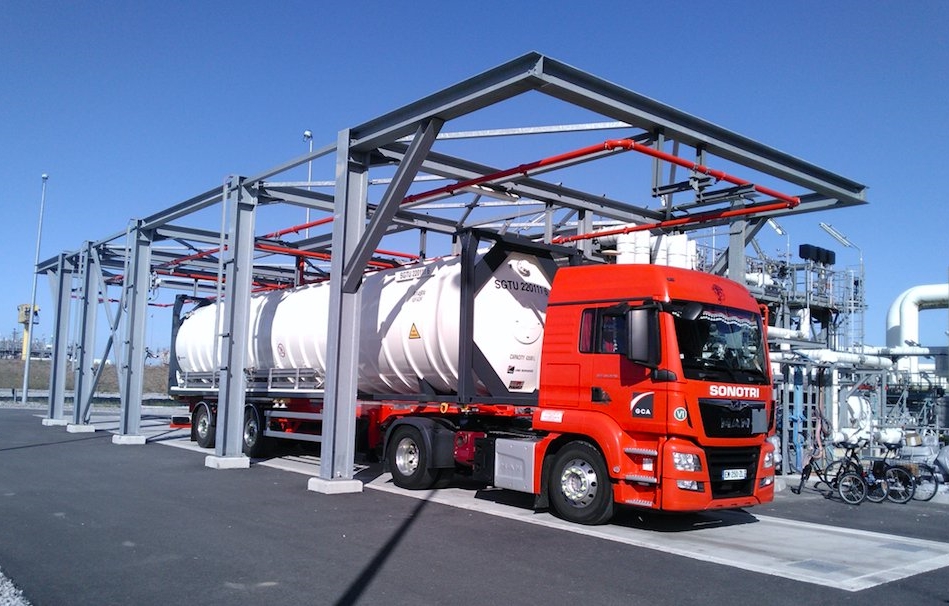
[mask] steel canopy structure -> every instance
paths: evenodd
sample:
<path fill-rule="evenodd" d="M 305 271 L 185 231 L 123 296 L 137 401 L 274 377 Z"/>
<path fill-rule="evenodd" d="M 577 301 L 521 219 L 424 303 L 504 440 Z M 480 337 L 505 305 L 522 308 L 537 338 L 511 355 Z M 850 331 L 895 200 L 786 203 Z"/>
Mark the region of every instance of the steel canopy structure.
<path fill-rule="evenodd" d="M 594 242 L 606 230 L 687 233 L 728 226 L 728 250 L 708 257 L 710 270 L 744 280 L 746 247 L 768 218 L 865 204 L 865 186 L 541 54 L 530 53 L 338 134 L 334 141 L 255 176 L 231 176 L 225 183 L 132 223 L 124 230 L 38 264 L 36 271 L 50 276 L 57 308 L 47 424 L 63 422 L 67 357 L 75 358 L 76 388 L 72 424 L 78 428 L 88 423 L 93 392 L 101 369 L 94 361 L 113 357 L 119 370 L 122 421 L 115 443 L 139 443 L 147 310 L 160 287 L 223 299 L 219 412 L 215 453 L 206 463 L 212 467 L 244 467 L 250 463 L 241 452 L 249 301 L 252 290 L 285 288 L 332 277 L 320 490 L 350 489 L 353 474 L 360 284 L 366 271 L 417 262 L 433 253 L 457 252 L 460 238 L 472 230 L 518 235 L 593 261 L 610 262 L 610 255 Z M 584 117 L 594 115 L 603 121 L 580 124 L 450 132 L 445 128 L 454 121 L 469 123 L 483 111 L 522 96 L 538 94 Z M 603 160 L 623 156 L 624 167 L 639 161 L 651 179 L 646 204 L 590 191 L 581 173 Z M 525 161 L 497 166 L 473 158 L 492 141 L 516 139 L 516 152 L 534 154 Z M 296 207 L 314 210 L 320 218 L 258 235 L 262 214 L 278 221 Z M 293 169 L 316 162 L 329 174 L 325 181 L 282 181 Z M 105 310 L 111 337 L 97 350 L 97 311 Z M 565 153 L 564 140 L 574 142 L 586 136 L 582 147 Z M 69 344 L 71 310 L 75 310 L 75 343 Z M 220 222 L 208 221 L 210 208 L 219 208 Z M 404 246 L 416 247 L 410 252 L 394 252 Z M 620 137 L 593 134 L 608 130 Z M 688 174 L 676 181 L 679 168 Z"/>

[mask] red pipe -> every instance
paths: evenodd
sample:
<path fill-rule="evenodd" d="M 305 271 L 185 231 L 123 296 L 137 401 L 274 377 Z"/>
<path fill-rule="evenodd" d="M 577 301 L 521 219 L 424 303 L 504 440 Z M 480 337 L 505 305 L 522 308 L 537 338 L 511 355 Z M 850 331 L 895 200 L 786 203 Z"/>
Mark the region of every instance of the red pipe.
<path fill-rule="evenodd" d="M 772 203 L 762 204 L 735 209 L 727 209 L 711 211 L 677 219 L 672 219 L 649 224 L 644 224 L 590 233 L 559 237 L 552 239 L 552 243 L 559 244 L 582 240 L 623 234 L 654 229 L 674 227 L 700 222 L 748 215 L 761 212 L 790 208 L 794 206 L 787 202 L 776 202 Z"/>
<path fill-rule="evenodd" d="M 333 221 L 334 217 L 330 216 L 325 218 L 313 221 L 274 232 L 265 235 L 264 238 L 277 238 L 290 233 L 294 233 L 325 224 Z"/>
<path fill-rule="evenodd" d="M 606 148 L 623 148 L 636 151 L 689 169 L 698 172 L 712 176 L 719 180 L 742 186 L 747 185 L 753 185 L 755 191 L 787 202 L 790 208 L 797 206 L 800 202 L 799 198 L 781 193 L 763 186 L 755 185 L 748 181 L 685 159 L 639 143 L 629 139 L 622 139 L 618 140 L 608 140 L 602 145 Z"/>
<path fill-rule="evenodd" d="M 598 144 L 562 154 L 539 160 L 485 175 L 405 197 L 402 204 L 413 203 L 426 198 L 442 194 L 448 194 L 453 195 L 457 190 L 517 174 L 527 176 L 530 172 L 540 168 L 552 166 L 566 161 L 573 160 L 605 151 L 611 151 L 622 150 L 623 146 L 617 146 L 617 149 L 612 149 L 603 144 Z"/>
<path fill-rule="evenodd" d="M 620 139 L 618 140 L 608 140 L 598 144 L 493 173 L 441 187 L 404 198 L 402 204 L 412 203 L 442 194 L 453 194 L 460 189 L 496 180 L 516 174 L 528 175 L 528 173 L 539 168 L 548 167 L 567 161 L 578 159 L 598 153 L 621 151 L 635 151 L 667 161 L 736 185 L 753 185 L 754 189 L 760 193 L 783 200 L 789 204 L 788 209 L 799 205 L 799 199 L 763 186 L 754 185 L 750 182 L 728 174 L 653 148 L 630 139 Z"/>

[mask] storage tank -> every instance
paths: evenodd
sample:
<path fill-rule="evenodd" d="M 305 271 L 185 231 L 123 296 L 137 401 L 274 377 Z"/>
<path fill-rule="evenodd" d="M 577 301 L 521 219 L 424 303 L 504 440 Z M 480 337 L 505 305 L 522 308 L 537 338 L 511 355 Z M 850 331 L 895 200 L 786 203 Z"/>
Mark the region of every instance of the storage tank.
<path fill-rule="evenodd" d="M 378 394 L 418 394 L 420 380 L 424 380 L 440 393 L 457 393 L 461 287 L 461 257 L 449 257 L 406 268 L 381 271 L 365 277 L 362 287 L 358 376 L 360 391 Z M 483 280 L 474 298 L 474 342 L 504 385 L 513 393 L 531 393 L 537 388 L 544 322 L 551 281 L 537 257 L 512 251 Z M 326 332 L 328 325 L 329 284 L 322 282 L 293 289 L 252 295 L 249 315 L 248 370 L 311 368 L 319 378 L 326 375 Z M 176 356 L 181 372 L 211 372 L 220 368 L 220 354 L 215 352 L 215 317 L 222 326 L 224 316 L 214 304 L 192 310 L 182 321 L 176 340 Z"/>

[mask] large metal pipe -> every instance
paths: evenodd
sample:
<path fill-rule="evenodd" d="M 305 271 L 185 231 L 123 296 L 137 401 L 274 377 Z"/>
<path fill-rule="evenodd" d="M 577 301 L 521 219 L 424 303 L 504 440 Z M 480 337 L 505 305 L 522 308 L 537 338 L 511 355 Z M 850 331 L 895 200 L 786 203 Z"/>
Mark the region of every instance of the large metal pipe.
<path fill-rule="evenodd" d="M 919 311 L 927 309 L 943 309 L 949 307 L 949 284 L 931 284 L 912 287 L 901 294 L 891 305 L 887 315 L 887 346 L 896 347 L 906 345 L 907 340 L 913 343 L 919 343 Z"/>

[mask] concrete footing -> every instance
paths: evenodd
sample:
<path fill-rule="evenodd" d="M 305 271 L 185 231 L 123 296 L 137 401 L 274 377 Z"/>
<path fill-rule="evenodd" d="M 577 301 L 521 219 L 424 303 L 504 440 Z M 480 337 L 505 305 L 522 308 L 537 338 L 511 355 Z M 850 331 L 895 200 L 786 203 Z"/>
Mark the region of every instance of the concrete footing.
<path fill-rule="evenodd" d="M 66 429 L 67 433 L 93 433 L 97 430 L 94 425 L 86 424 L 74 424 L 70 423 L 66 425 Z"/>
<path fill-rule="evenodd" d="M 335 494 L 358 493 L 363 491 L 363 484 L 361 481 L 352 479 L 351 480 L 341 479 L 327 480 L 320 478 L 313 477 L 308 480 L 307 490 L 325 494 Z"/>
<path fill-rule="evenodd" d="M 112 443 L 122 445 L 142 445 L 146 443 L 146 437 L 142 435 L 114 435 L 112 439 Z"/>
<path fill-rule="evenodd" d="M 56 427 L 67 426 L 70 422 L 64 419 L 59 419 L 45 418 L 41 420 L 43 426 L 58 426 Z"/>
<path fill-rule="evenodd" d="M 250 458 L 245 456 L 227 457 L 222 457 L 210 455 L 205 458 L 205 466 L 214 469 L 246 469 L 250 467 Z"/>

